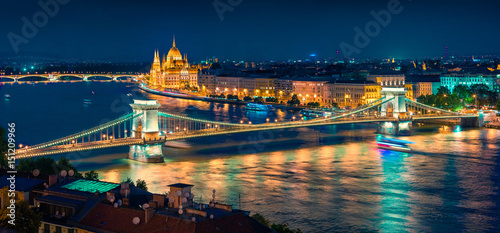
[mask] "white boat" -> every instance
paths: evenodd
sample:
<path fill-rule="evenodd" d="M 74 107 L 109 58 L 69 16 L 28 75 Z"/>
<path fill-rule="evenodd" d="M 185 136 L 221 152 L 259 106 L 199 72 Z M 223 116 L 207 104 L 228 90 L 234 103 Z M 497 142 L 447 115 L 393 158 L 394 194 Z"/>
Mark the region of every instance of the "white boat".
<path fill-rule="evenodd" d="M 268 105 L 255 103 L 248 103 L 245 108 L 245 110 L 250 111 L 273 111 L 275 110 L 273 106 L 272 105 Z"/>
<path fill-rule="evenodd" d="M 133 95 L 130 93 L 128 93 L 127 96 L 129 96 L 129 97 Z"/>
<path fill-rule="evenodd" d="M 414 142 L 403 140 L 392 138 L 383 137 L 382 135 L 378 135 L 377 138 L 377 144 L 378 148 L 382 149 L 398 151 L 403 152 L 412 152 L 412 149 L 407 145 L 410 144 L 415 144 L 415 142 Z"/>
<path fill-rule="evenodd" d="M 299 112 L 304 116 L 311 117 L 321 117 L 330 116 L 334 114 L 331 112 L 319 109 L 303 109 Z"/>
<path fill-rule="evenodd" d="M 87 99 L 83 99 L 83 103 L 86 105 L 90 104 L 93 102 L 91 100 Z"/>
<path fill-rule="evenodd" d="M 188 143 L 184 141 L 166 141 L 163 146 L 166 147 L 176 148 L 181 149 L 187 149 L 191 148 L 191 145 Z"/>
<path fill-rule="evenodd" d="M 5 94 L 4 96 L 6 99 L 10 99 L 11 96 L 9 94 Z"/>

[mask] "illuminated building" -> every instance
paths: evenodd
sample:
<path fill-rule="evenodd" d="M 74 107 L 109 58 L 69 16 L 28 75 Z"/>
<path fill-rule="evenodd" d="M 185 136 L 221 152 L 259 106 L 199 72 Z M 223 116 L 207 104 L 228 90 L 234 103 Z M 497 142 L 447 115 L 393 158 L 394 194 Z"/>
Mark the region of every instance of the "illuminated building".
<path fill-rule="evenodd" d="M 355 82 L 351 83 L 325 83 L 325 92 L 324 102 L 327 104 L 331 104 L 336 103 L 342 107 L 356 107 L 364 104 L 369 103 L 381 98 L 381 86 L 375 83 L 371 82 L 359 83 L 361 82 Z"/>
<path fill-rule="evenodd" d="M 293 80 L 293 85 L 294 93 L 298 95 L 298 98 L 301 102 L 306 104 L 310 102 L 324 102 L 324 84 L 328 82 L 326 81 L 304 80 Z"/>
<path fill-rule="evenodd" d="M 189 88 L 194 88 L 198 87 L 198 75 L 200 66 L 193 66 L 188 63 L 187 55 L 182 56 L 178 48 L 176 47 L 175 38 L 174 38 L 172 47 L 165 57 L 165 54 L 161 62 L 160 59 L 159 51 L 155 51 L 154 57 L 154 61 L 151 66 L 150 77 L 148 84 L 155 88 L 184 89 Z"/>
<path fill-rule="evenodd" d="M 270 97 L 274 97 L 275 92 L 274 87 L 275 89 L 274 80 L 276 79 L 272 78 L 254 78 L 255 82 L 255 96 Z"/>
<path fill-rule="evenodd" d="M 275 96 L 278 100 L 286 102 L 287 100 L 291 99 L 291 96 L 295 91 L 294 87 L 293 82 L 292 80 L 284 79 L 276 79 L 274 83 L 275 87 L 274 88 L 275 92 Z"/>
<path fill-rule="evenodd" d="M 499 84 L 500 80 L 496 75 L 471 74 L 447 74 L 445 75 L 441 75 L 440 79 L 441 85 L 447 88 L 451 91 L 454 91 L 455 86 L 460 85 L 464 85 L 468 87 L 477 84 L 483 84 L 487 86 L 491 90 L 498 92 L 500 92 Z"/>
<path fill-rule="evenodd" d="M 413 83 L 413 97 L 416 99 L 424 95 L 432 95 L 433 93 L 433 83 L 431 82 L 415 82 L 417 83 Z"/>
<path fill-rule="evenodd" d="M 389 86 L 390 87 L 403 87 L 405 84 L 405 75 L 369 75 L 367 78 L 368 81 L 372 81 L 375 83 L 385 87 Z"/>

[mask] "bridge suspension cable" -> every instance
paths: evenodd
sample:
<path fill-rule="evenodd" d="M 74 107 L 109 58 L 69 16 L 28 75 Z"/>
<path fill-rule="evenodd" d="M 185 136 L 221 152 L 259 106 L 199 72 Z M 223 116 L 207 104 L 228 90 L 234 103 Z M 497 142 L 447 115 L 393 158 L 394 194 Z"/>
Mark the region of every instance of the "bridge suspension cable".
<path fill-rule="evenodd" d="M 405 99 L 408 104 L 414 107 L 419 107 L 428 110 L 439 112 L 452 114 L 457 115 L 464 115 L 461 113 L 455 112 L 438 108 L 431 106 L 420 103 L 406 98 L 407 99 Z"/>
<path fill-rule="evenodd" d="M 118 125 L 118 130 L 117 134 L 120 135 L 121 133 L 120 124 L 133 119 L 142 115 L 144 113 L 140 113 L 134 114 L 135 113 L 130 113 L 125 115 L 114 120 L 108 122 L 86 130 L 68 136 L 43 143 L 32 146 L 27 149 L 18 150 L 18 154 L 26 153 L 35 150 L 46 148 L 54 145 L 66 143 L 73 141 L 71 140 L 76 140 L 80 138 L 83 142 L 85 136 L 89 136 L 88 141 L 91 141 L 90 135 L 100 132 L 100 137 L 96 138 L 94 134 L 94 141 L 102 140 L 101 135 L 104 135 L 102 131 L 106 130 L 106 137 L 115 136 L 115 130 L 113 127 Z M 112 130 L 110 135 L 109 131 L 110 127 Z M 126 126 L 125 124 L 124 129 L 125 131 Z"/>

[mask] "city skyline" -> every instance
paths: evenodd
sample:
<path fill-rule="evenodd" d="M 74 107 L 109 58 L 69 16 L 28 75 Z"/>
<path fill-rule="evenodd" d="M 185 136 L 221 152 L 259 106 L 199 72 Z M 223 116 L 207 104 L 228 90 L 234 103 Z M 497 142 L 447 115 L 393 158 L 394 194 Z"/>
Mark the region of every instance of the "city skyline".
<path fill-rule="evenodd" d="M 148 61 L 155 50 L 168 51 L 174 34 L 179 42 L 177 46 L 185 53 L 190 54 L 190 60 L 197 61 L 213 56 L 226 60 L 272 60 L 303 59 L 314 53 L 320 59 L 336 58 L 339 50 L 339 57 L 367 58 L 376 57 L 393 57 L 397 59 L 445 56 L 445 47 L 449 47 L 449 55 L 478 55 L 497 54 L 499 50 L 494 29 L 499 26 L 497 21 L 491 20 L 494 16 L 494 1 L 487 1 L 471 4 L 466 1 L 457 1 L 452 4 L 427 1 L 358 1 L 359 5 L 340 2 L 316 1 L 311 3 L 274 1 L 270 3 L 239 1 L 227 2 L 222 0 L 212 1 L 198 1 L 194 3 L 149 1 L 145 3 L 130 1 L 123 2 L 109 1 L 104 3 L 69 1 L 57 1 L 57 7 L 49 4 L 46 12 L 40 4 L 10 1 L 2 14 L 5 20 L 1 24 L 5 34 L 0 52 L 4 56 L 11 56 L 41 53 L 70 58 L 90 59 L 116 61 Z M 34 25 L 36 32 L 29 38 L 23 35 L 24 18 L 33 23 L 33 18 L 44 19 L 39 12 L 53 13 L 48 15 L 45 24 Z M 488 31 L 488 37 L 477 35 L 476 31 Z M 368 41 L 362 41 L 364 35 L 358 36 L 359 32 L 367 34 Z M 385 13 L 391 9 L 389 19 Z M 44 1 L 48 4 L 56 1 Z"/>

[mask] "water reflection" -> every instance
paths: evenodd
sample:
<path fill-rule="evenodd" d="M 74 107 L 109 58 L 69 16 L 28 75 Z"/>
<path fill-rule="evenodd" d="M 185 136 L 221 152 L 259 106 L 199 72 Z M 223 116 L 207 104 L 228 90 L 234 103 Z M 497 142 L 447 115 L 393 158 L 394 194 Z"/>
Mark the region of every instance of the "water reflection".
<path fill-rule="evenodd" d="M 499 146 L 500 130 L 487 129 L 477 130 L 452 130 L 429 133 L 422 132 L 402 139 L 416 142 L 413 154 L 380 150 L 373 146 L 375 125 L 324 126 L 323 127 L 273 131 L 261 140 L 251 141 L 248 137 L 259 138 L 257 133 L 203 138 L 189 141 L 193 148 L 185 150 L 169 149 L 165 164 L 145 164 L 125 159 L 127 148 L 81 153 L 75 161 L 81 171 L 97 170 L 101 180 L 119 182 L 129 177 L 133 180 L 145 179 L 151 192 L 160 193 L 167 191 L 167 185 L 180 182 L 193 184 L 196 200 L 208 201 L 213 189 L 217 189 L 216 200 L 236 205 L 241 193 L 241 208 L 262 214 L 275 222 L 287 221 L 293 229 L 299 227 L 306 232 L 358 231 L 414 231 L 419 232 L 442 231 L 496 231 L 500 230 L 499 163 Z M 37 85 L 37 87 L 15 86 L 0 89 L 0 94 L 7 92 L 13 96 L 10 103 L 4 101 L 1 106 L 8 114 L 0 114 L 2 124 L 15 118 L 21 136 L 29 144 L 37 143 L 49 138 L 56 138 L 97 124 L 104 118 L 112 119 L 122 114 L 109 107 L 121 92 L 127 93 L 133 90 L 119 86 L 119 91 L 114 92 L 114 88 L 99 88 L 92 84 L 59 87 L 53 84 Z M 159 99 L 163 111 L 207 119 L 234 122 L 242 120 L 263 123 L 267 117 L 246 115 L 243 106 L 218 104 L 154 96 L 137 91 L 133 94 Z M 81 105 L 82 96 L 86 96 L 93 89 L 98 96 L 87 109 Z M 290 120 L 295 113 L 278 109 L 275 118 L 281 121 Z M 39 102 L 48 104 L 33 104 L 33 98 L 24 98 L 33 92 Z M 199 110 L 185 111 L 188 105 L 194 105 Z M 30 106 L 21 109 L 13 106 Z M 67 106 L 64 110 L 57 106 Z M 47 111 L 55 113 L 50 116 Z M 38 116 L 34 122 L 33 115 Z"/>

